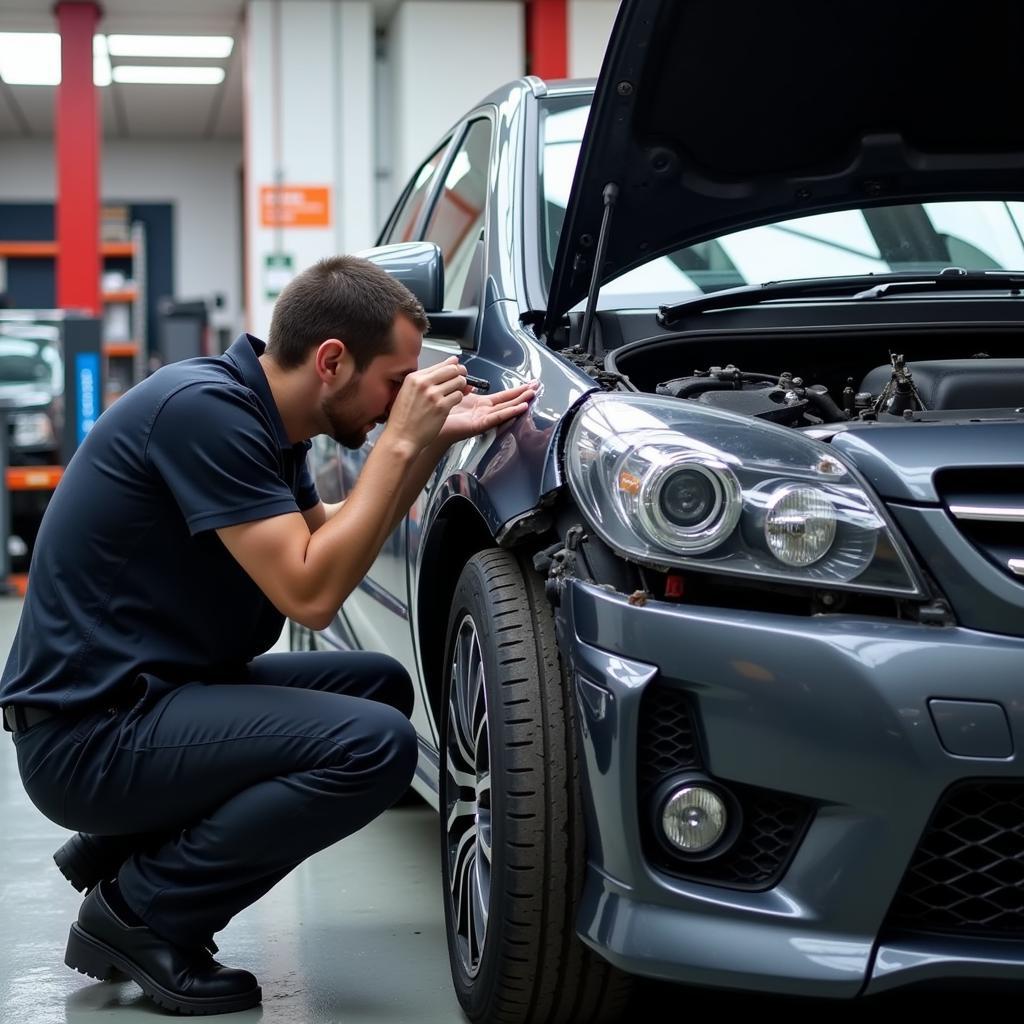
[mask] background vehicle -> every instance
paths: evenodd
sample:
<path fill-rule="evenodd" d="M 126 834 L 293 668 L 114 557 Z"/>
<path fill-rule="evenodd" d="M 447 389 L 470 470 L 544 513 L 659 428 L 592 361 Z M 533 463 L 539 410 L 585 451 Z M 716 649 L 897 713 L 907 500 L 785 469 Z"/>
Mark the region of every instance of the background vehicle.
<path fill-rule="evenodd" d="M 20 319 L 0 323 L 0 404 L 6 409 L 9 435 L 9 457 L 11 466 L 55 465 L 60 463 L 59 447 L 63 418 L 63 367 L 58 326 Z M 25 573 L 38 527 L 49 496 L 48 491 L 20 490 L 11 493 L 11 533 L 9 543 L 12 571 Z"/>

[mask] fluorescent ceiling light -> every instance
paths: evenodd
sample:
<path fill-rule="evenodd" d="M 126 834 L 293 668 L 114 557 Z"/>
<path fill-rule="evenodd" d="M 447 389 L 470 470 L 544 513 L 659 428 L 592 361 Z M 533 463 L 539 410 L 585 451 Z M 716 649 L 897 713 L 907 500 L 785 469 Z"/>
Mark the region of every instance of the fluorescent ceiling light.
<path fill-rule="evenodd" d="M 131 35 L 115 34 L 108 37 L 110 54 L 115 57 L 180 58 L 200 58 L 223 59 L 232 54 L 233 38 L 229 36 L 197 36 Z"/>
<path fill-rule="evenodd" d="M 1 32 L 0 37 L 0 79 L 11 85 L 58 85 L 61 79 L 60 38 L 56 33 Z"/>
<path fill-rule="evenodd" d="M 111 66 L 108 52 L 106 36 L 96 34 L 93 39 L 93 72 L 94 84 L 99 88 L 111 85 Z"/>
<path fill-rule="evenodd" d="M 0 79 L 11 85 L 59 85 L 61 81 L 61 49 L 60 36 L 55 33 L 37 33 L 16 32 L 12 33 L 0 33 Z M 102 87 L 111 84 L 111 71 L 105 36 L 96 34 L 93 39 L 93 75 L 95 85 Z"/>
<path fill-rule="evenodd" d="M 225 78 L 224 68 L 216 67 L 167 66 L 144 66 L 120 65 L 112 68 L 113 81 L 119 83 L 170 84 L 200 84 L 213 85 L 220 84 Z"/>

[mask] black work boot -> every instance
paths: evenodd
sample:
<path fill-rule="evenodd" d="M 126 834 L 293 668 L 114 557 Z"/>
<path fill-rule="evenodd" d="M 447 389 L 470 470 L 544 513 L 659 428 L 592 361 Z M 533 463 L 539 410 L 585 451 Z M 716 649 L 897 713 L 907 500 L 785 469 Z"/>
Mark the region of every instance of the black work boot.
<path fill-rule="evenodd" d="M 115 877 L 121 865 L 134 850 L 133 836 L 120 837 L 96 836 L 78 832 L 68 840 L 54 853 L 53 858 L 61 872 L 76 889 L 81 892 L 91 889 L 102 880 Z"/>
<path fill-rule="evenodd" d="M 76 923 L 71 926 L 65 960 L 69 967 L 100 980 L 110 980 L 116 969 L 134 980 L 153 1001 L 166 1009 L 185 1014 L 217 1014 L 243 1010 L 261 1003 L 261 991 L 257 979 L 247 971 L 227 968 L 216 961 L 207 949 L 186 949 L 163 938 L 146 926 L 126 924 L 114 911 L 104 893 L 105 882 L 100 882 L 84 899 Z"/>

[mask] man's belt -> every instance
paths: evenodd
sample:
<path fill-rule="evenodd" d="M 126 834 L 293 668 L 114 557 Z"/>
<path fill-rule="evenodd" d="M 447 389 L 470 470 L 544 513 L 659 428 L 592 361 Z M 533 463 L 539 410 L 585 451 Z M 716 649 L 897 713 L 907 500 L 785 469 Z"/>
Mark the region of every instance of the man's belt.
<path fill-rule="evenodd" d="M 5 728 L 14 733 L 21 732 L 45 720 L 55 716 L 56 712 L 36 707 L 12 705 L 4 708 L 3 713 Z"/>

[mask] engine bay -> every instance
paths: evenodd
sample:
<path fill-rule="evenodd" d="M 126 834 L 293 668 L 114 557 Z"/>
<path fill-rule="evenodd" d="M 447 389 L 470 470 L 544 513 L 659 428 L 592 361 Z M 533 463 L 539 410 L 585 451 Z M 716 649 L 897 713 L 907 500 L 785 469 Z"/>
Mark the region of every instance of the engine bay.
<path fill-rule="evenodd" d="M 610 354 L 607 366 L 640 391 L 691 401 L 799 429 L 834 424 L 979 419 L 1024 415 L 1024 359 L 1015 354 L 1021 350 L 1020 340 L 1001 333 L 982 348 L 978 340 L 946 335 L 927 340 L 918 336 L 873 338 L 864 335 L 856 342 L 837 345 L 823 337 L 815 343 L 805 335 L 788 345 L 774 337 L 769 345 L 752 337 L 737 337 L 735 345 L 720 337 L 713 346 L 704 338 L 653 339 L 649 346 L 640 341 Z M 688 357 L 697 368 L 675 376 L 670 372 Z M 729 357 L 731 361 L 699 362 L 713 353 Z"/>
<path fill-rule="evenodd" d="M 793 427 L 806 427 L 857 420 L 865 421 L 920 420 L 923 413 L 971 410 L 1013 409 L 1020 412 L 1024 406 L 1024 359 L 993 359 L 982 354 L 972 359 L 907 362 L 902 354 L 892 354 L 889 365 L 872 368 L 857 385 L 849 377 L 840 395 L 833 397 L 825 384 L 810 383 L 786 370 L 776 375 L 742 371 L 734 365 L 718 366 L 657 384 L 655 393 L 689 400 Z"/>

